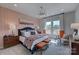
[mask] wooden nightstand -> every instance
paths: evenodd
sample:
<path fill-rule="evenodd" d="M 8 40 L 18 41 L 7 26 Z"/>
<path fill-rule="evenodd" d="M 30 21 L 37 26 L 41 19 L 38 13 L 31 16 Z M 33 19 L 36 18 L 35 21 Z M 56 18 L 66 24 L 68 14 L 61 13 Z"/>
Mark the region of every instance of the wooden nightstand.
<path fill-rule="evenodd" d="M 4 48 L 6 48 L 19 44 L 19 36 L 4 36 L 3 40 L 4 44 Z"/>
<path fill-rule="evenodd" d="M 75 41 L 71 43 L 71 54 L 74 55 L 79 55 L 79 41 L 77 42 L 76 43 Z"/>

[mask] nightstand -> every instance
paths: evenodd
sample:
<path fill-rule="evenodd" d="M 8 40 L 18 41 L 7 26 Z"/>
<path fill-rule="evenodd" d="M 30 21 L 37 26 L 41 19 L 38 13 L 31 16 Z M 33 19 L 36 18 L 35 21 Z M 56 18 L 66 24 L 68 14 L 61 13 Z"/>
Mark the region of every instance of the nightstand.
<path fill-rule="evenodd" d="M 4 36 L 3 40 L 4 48 L 6 48 L 19 44 L 19 36 Z"/>
<path fill-rule="evenodd" d="M 72 42 L 71 43 L 71 54 L 74 55 L 79 55 L 79 41 L 76 42 L 76 41 Z"/>

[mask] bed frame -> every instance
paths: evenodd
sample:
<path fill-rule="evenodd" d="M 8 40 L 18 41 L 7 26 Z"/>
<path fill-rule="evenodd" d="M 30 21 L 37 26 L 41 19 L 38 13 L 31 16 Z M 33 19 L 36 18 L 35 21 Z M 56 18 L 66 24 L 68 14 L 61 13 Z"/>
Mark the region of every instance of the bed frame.
<path fill-rule="evenodd" d="M 26 28 L 18 29 L 18 36 L 21 36 L 21 30 L 27 30 L 25 31 L 34 30 L 36 29 L 29 27 L 24 27 Z M 31 52 L 31 54 L 35 54 L 34 53 L 37 49 L 35 46 L 32 50 L 27 48 L 27 46 L 26 46 L 20 41 L 19 41 L 23 46 Z M 47 50 L 48 46 L 48 44 L 46 48 Z"/>

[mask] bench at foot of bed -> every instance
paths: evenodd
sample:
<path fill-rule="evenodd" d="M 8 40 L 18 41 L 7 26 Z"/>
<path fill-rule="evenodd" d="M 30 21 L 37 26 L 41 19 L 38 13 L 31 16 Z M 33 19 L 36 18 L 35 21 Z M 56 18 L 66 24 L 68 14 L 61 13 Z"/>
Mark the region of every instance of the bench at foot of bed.
<path fill-rule="evenodd" d="M 42 54 L 42 52 L 46 50 L 48 47 L 48 43 L 43 41 L 44 42 L 41 42 L 36 45 L 37 51 L 40 51 L 40 54 Z"/>
<path fill-rule="evenodd" d="M 38 43 L 39 44 L 36 44 L 34 48 L 31 52 L 32 55 L 35 51 L 37 52 L 38 50 L 42 55 L 42 52 L 46 50 L 48 48 L 49 44 L 49 41 L 51 41 L 47 39 L 43 41 Z"/>

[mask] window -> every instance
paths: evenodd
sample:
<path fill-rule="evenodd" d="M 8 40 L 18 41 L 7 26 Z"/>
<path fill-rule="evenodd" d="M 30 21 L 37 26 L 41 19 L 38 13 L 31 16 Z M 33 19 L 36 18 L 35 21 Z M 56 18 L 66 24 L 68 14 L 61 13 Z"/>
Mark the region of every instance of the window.
<path fill-rule="evenodd" d="M 51 25 L 51 22 L 46 22 L 46 25 Z"/>
<path fill-rule="evenodd" d="M 51 34 L 51 22 L 49 21 L 50 22 L 46 22 L 45 25 L 46 32 L 47 34 Z"/>
<path fill-rule="evenodd" d="M 56 20 L 54 21 L 49 21 L 45 23 L 45 29 L 47 34 L 52 34 L 54 32 L 58 33 L 58 32 L 60 29 L 60 20 Z"/>
<path fill-rule="evenodd" d="M 55 35 L 59 35 L 60 27 L 60 20 L 56 20 L 54 21 L 53 22 L 53 34 Z"/>
<path fill-rule="evenodd" d="M 55 28 L 59 28 L 60 26 L 60 21 L 58 20 L 54 21 L 53 22 L 53 27 Z"/>

